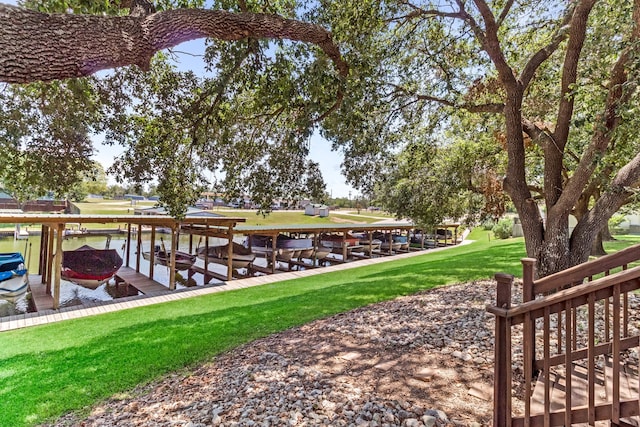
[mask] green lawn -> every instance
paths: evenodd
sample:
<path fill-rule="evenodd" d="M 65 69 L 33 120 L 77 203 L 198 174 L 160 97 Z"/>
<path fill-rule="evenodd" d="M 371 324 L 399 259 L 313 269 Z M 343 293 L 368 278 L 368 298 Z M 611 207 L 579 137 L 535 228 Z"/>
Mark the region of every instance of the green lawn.
<path fill-rule="evenodd" d="M 469 238 L 478 241 L 439 252 L 428 252 L 416 257 L 233 291 L 19 330 L 0 333 L 0 426 L 32 425 L 56 418 L 69 411 L 84 409 L 115 394 L 126 394 L 135 387 L 177 370 L 190 368 L 236 346 L 282 330 L 351 309 L 444 285 L 492 277 L 495 272 L 505 272 L 520 276 L 520 259 L 525 255 L 523 239 L 489 240 L 485 231 L 473 231 Z"/>
<path fill-rule="evenodd" d="M 32 425 L 55 418 L 68 411 L 86 407 L 117 393 L 123 393 L 169 372 L 194 365 L 233 347 L 272 333 L 350 309 L 446 284 L 490 277 L 497 271 L 519 272 L 519 258 L 523 256 L 522 239 L 503 241 L 480 242 L 403 260 L 234 291 L 14 331 L 0 333 L 0 426 Z"/>
<path fill-rule="evenodd" d="M 338 211 L 331 211 L 329 217 L 325 218 L 305 215 L 303 211 L 292 211 L 284 210 L 271 212 L 267 217 L 250 210 L 223 208 L 218 207 L 211 211 L 229 217 L 238 217 L 247 218 L 246 225 L 260 225 L 311 224 L 354 223 L 371 223 L 392 218 L 379 213 L 371 215 L 365 211 L 361 211 L 361 215 L 357 215 L 356 211 L 348 211 L 355 213 L 351 215 Z M 82 215 L 122 215 L 133 214 L 135 208 L 153 207 L 157 203 L 150 201 L 137 201 L 134 207 L 129 200 L 107 200 L 96 199 L 74 203 L 81 211 Z M 103 224 L 85 224 L 90 228 L 103 228 Z"/>
<path fill-rule="evenodd" d="M 340 211 L 331 211 L 329 217 L 321 218 L 317 216 L 313 216 L 305 215 L 303 211 L 291 211 L 285 210 L 272 212 L 266 216 L 259 214 L 254 211 L 227 209 L 215 209 L 212 211 L 230 217 L 242 217 L 248 219 L 245 223 L 240 225 L 258 226 L 273 225 L 285 225 L 292 224 L 296 225 L 309 224 L 363 223 L 371 223 L 384 220 L 386 217 L 375 217 L 341 214 Z"/>

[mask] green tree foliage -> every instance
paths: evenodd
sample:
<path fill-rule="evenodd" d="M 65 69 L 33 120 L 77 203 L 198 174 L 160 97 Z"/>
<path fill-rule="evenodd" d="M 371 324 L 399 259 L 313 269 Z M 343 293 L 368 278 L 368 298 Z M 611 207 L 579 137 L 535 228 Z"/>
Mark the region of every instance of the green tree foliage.
<path fill-rule="evenodd" d="M 90 157 L 93 153 L 93 146 L 89 136 L 100 114 L 90 79 L 77 79 L 46 84 L 36 83 L 21 86 L 7 85 L 0 87 L 0 125 L 0 144 L 2 148 L 3 160 L 0 164 L 0 183 L 21 203 L 52 191 L 56 197 L 64 198 L 93 166 Z"/>
<path fill-rule="evenodd" d="M 254 202 L 268 211 L 274 199 L 296 199 L 321 195 L 325 185 L 316 162 L 308 162 L 309 140 L 317 121 L 336 104 L 335 72 L 327 59 L 319 57 L 314 48 L 289 42 L 248 39 L 234 43 L 210 41 L 204 60 L 214 73 L 212 78 L 177 71 L 164 54 L 154 58 L 150 72 L 144 73 L 132 68 L 119 70 L 103 81 L 102 93 L 114 112 L 106 119 L 107 141 L 124 145 L 127 149 L 110 170 L 123 182 L 146 183 L 156 179 L 162 204 L 174 215 L 179 216 L 198 198 L 202 190 L 211 185 L 231 198 L 249 195 Z M 295 18 L 293 2 L 272 2 L 264 5 L 256 3 L 246 4 L 252 11 L 275 13 Z M 237 11 L 239 6 L 219 1 L 213 7 Z M 218 181 L 210 183 L 206 178 L 212 174 L 218 177 Z"/>
<path fill-rule="evenodd" d="M 83 201 L 89 194 L 102 195 L 106 195 L 108 190 L 108 181 L 106 173 L 103 167 L 100 163 L 94 161 L 92 165 L 92 169 L 84 173 L 78 175 L 79 182 L 66 194 L 68 198 L 74 201 Z"/>
<path fill-rule="evenodd" d="M 504 214 L 508 200 L 501 187 L 500 177 L 504 174 L 505 157 L 502 148 L 490 134 L 491 126 L 496 124 L 489 119 L 473 121 L 474 117 L 467 117 L 459 121 L 450 118 L 451 129 L 441 135 L 446 142 L 440 143 L 426 139 L 408 142 L 386 168 L 374 191 L 377 197 L 376 202 L 384 206 L 401 218 L 410 218 L 425 229 L 431 229 L 446 221 L 461 221 L 468 224 L 474 224 L 486 218 L 496 219 Z"/>
<path fill-rule="evenodd" d="M 587 260 L 595 237 L 619 207 L 628 202 L 640 175 L 637 139 L 632 129 L 637 128 L 638 39 L 640 32 L 632 18 L 640 5 L 631 1 L 583 0 L 561 3 L 546 1 L 391 1 L 375 0 L 364 2 L 323 2 L 317 18 L 331 26 L 352 69 L 343 107 L 324 123 L 324 134 L 346 153 L 345 169 L 352 183 L 362 188 L 372 182 L 363 171 L 378 177 L 385 164 L 405 164 L 415 144 L 424 146 L 428 156 L 435 144 L 439 155 L 444 152 L 440 144 L 461 144 L 447 132 L 458 122 L 490 120 L 486 129 L 464 137 L 468 141 L 481 140 L 504 148 L 506 162 L 491 169 L 496 178 L 504 175 L 503 188 L 510 197 L 522 221 L 528 256 L 538 258 L 538 272 L 543 276 Z M 406 213 L 408 203 L 414 203 L 416 218 L 428 216 L 431 221 L 454 212 L 435 211 L 441 194 L 458 189 L 460 181 L 449 181 L 450 168 L 438 168 L 428 158 L 426 170 L 439 173 L 443 182 L 426 174 L 423 187 L 413 183 L 419 173 L 394 171 L 381 175 L 396 182 L 386 185 L 394 210 Z M 568 218 L 574 212 L 579 223 L 569 235 Z M 399 160 L 389 160 L 389 153 L 403 151 Z M 411 198 L 414 191 L 422 197 Z M 433 204 L 422 202 L 429 197 Z"/>
<path fill-rule="evenodd" d="M 318 162 L 309 161 L 307 165 L 306 170 L 305 192 L 312 201 L 316 203 L 326 203 L 328 199 L 328 195 L 326 189 L 326 185 L 322 176 Z"/>
<path fill-rule="evenodd" d="M 157 19 L 166 18 L 169 25 L 185 25 L 184 29 L 168 28 L 166 46 L 176 44 L 170 37 L 188 39 L 190 21 L 180 16 L 199 16 L 205 21 L 208 15 L 220 20 L 218 27 L 209 28 L 218 39 L 211 39 L 205 60 L 214 77 L 198 77 L 191 73 L 180 73 L 168 63 L 166 54 L 159 54 L 149 63 L 140 57 L 140 64 L 148 74 L 135 67 L 120 69 L 95 82 L 91 93 L 99 98 L 106 114 L 90 123 L 105 130 L 107 143 L 124 145 L 127 149 L 111 169 L 122 183 L 147 184 L 155 179 L 162 204 L 175 216 L 181 216 L 208 183 L 204 177 L 219 171 L 220 182 L 211 183 L 231 197 L 247 194 L 257 203 L 268 208 L 276 198 L 294 199 L 307 195 L 306 185 L 312 184 L 310 192 L 322 186 L 317 168 L 307 167 L 308 140 L 318 123 L 340 103 L 346 67 L 328 33 L 321 27 L 280 18 L 295 18 L 302 10 L 292 1 L 259 2 L 247 1 L 232 2 L 221 0 L 207 5 L 221 12 L 216 15 L 195 14 L 179 7 L 191 8 L 202 3 L 162 2 L 155 5 L 160 12 L 176 9 L 174 14 L 159 14 Z M 153 6 L 143 1 L 100 4 L 50 1 L 24 3 L 30 7 L 46 13 L 76 13 L 121 15 L 131 11 L 131 19 L 118 21 L 141 27 L 155 24 L 144 20 Z M 91 28 L 82 28 L 83 22 L 60 15 L 57 22 L 67 21 L 74 28 L 90 34 Z M 29 81 L 30 75 L 12 75 L 12 68 L 0 69 L 12 81 Z M 111 59 L 114 65 L 123 65 L 127 60 L 115 50 Z M 273 40 L 251 37 L 252 32 L 269 35 Z M 36 16 L 25 14 L 20 17 L 30 24 Z M 49 77 L 53 74 L 43 66 L 38 71 Z M 84 65 L 91 72 L 105 66 Z M 310 46 L 285 40 L 307 41 L 315 44 Z M 55 58 L 64 65 L 67 58 Z M 20 32 L 19 25 L 8 31 Z M 198 29 L 193 34 L 205 34 L 204 30 Z M 102 22 L 92 21 L 98 28 Z M 71 69 L 67 73 L 84 72 Z M 138 63 L 133 56 L 129 63 Z"/>
<path fill-rule="evenodd" d="M 158 191 L 172 212 L 179 214 L 200 186 L 206 185 L 204 170 L 215 174 L 220 182 L 210 183 L 232 195 L 248 194 L 265 207 L 275 198 L 297 198 L 306 182 L 308 139 L 317 129 L 345 154 L 344 173 L 363 193 L 370 194 L 379 176 L 397 182 L 384 190 L 399 201 L 397 210 L 410 202 L 411 191 L 423 190 L 423 198 L 449 196 L 473 201 L 472 207 L 451 207 L 448 211 L 431 209 L 424 217 L 425 222 L 467 211 L 478 211 L 475 196 L 483 178 L 491 181 L 492 195 L 499 195 L 494 183 L 504 174 L 503 189 L 509 195 L 521 219 L 528 255 L 538 259 L 542 276 L 586 260 L 596 235 L 620 206 L 628 202 L 640 174 L 640 158 L 635 139 L 638 72 L 638 3 L 630 0 L 579 0 L 561 3 L 545 0 L 404 1 L 386 0 L 297 2 L 291 1 L 218 1 L 210 5 L 239 16 L 270 19 L 274 15 L 317 23 L 332 30 L 332 38 L 320 31 L 324 41 L 304 44 L 287 41 L 287 34 L 256 31 L 210 40 L 204 60 L 214 77 L 199 77 L 173 70 L 162 56 L 139 58 L 146 75 L 134 68 L 121 69 L 95 85 L 95 92 L 109 111 L 102 119 L 109 142 L 125 144 L 127 151 L 114 167 L 121 178 L 140 184 L 158 178 Z M 420 189 L 411 182 L 416 154 L 408 151 L 395 158 L 406 145 L 424 147 L 425 177 Z M 490 163 L 483 156 L 497 146 L 502 147 L 507 162 Z M 449 132 L 464 122 L 472 125 L 463 138 Z M 573 211 L 580 220 L 570 236 L 568 218 Z M 472 181 L 458 175 L 461 166 L 475 172 Z M 481 157 L 475 161 L 455 155 L 456 150 Z M 397 163 L 404 169 L 402 175 L 393 170 Z M 430 152 L 443 160 L 425 158 Z M 339 54 L 331 40 L 341 45 Z M 167 10 L 177 5 L 162 3 Z M 479 140 L 488 147 L 472 145 Z M 245 15 L 257 11 L 268 15 Z"/>

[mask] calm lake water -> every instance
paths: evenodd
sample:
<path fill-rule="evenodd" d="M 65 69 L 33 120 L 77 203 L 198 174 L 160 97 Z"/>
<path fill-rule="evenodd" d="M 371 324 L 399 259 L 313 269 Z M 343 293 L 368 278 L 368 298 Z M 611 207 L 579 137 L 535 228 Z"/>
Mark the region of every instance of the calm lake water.
<path fill-rule="evenodd" d="M 113 299 L 113 284 L 105 284 L 94 290 L 88 289 L 64 280 L 61 284 L 61 306 L 68 306 L 90 301 L 107 301 Z M 21 252 L 25 258 L 30 274 L 37 274 L 39 269 L 40 236 L 31 236 L 27 239 L 17 240 L 12 237 L 0 237 L 0 253 L 15 252 Z M 99 249 L 105 248 L 107 236 L 84 236 L 64 239 L 62 246 L 63 250 L 74 250 L 86 244 Z M 28 293 L 15 300 L 5 300 L 0 298 L 0 317 L 30 311 Z M 126 265 L 126 234 L 114 234 L 110 236 L 109 249 L 116 249 L 123 259 L 123 265 Z M 169 269 L 163 266 L 155 265 L 153 279 L 168 286 L 169 280 Z M 137 237 L 133 235 L 129 257 L 129 267 L 136 268 Z M 189 235 L 180 235 L 178 250 L 189 252 Z M 142 252 L 150 251 L 152 246 L 150 239 L 150 233 L 142 233 Z M 160 236 L 164 239 L 165 246 L 170 249 L 170 235 L 156 234 L 156 244 L 160 244 Z M 146 275 L 149 271 L 149 262 L 140 257 L 140 271 Z M 204 240 L 194 236 L 192 252 L 195 252 L 198 245 L 204 246 Z M 211 238 L 208 245 L 226 244 L 226 240 Z M 197 285 L 202 285 L 203 279 L 201 274 L 194 274 Z M 187 271 L 178 272 L 185 280 L 187 277 Z M 210 270 L 218 271 L 216 265 L 210 264 Z M 218 272 L 225 274 L 226 270 L 221 266 L 222 270 Z M 178 277 L 178 287 L 180 287 L 180 277 Z"/>

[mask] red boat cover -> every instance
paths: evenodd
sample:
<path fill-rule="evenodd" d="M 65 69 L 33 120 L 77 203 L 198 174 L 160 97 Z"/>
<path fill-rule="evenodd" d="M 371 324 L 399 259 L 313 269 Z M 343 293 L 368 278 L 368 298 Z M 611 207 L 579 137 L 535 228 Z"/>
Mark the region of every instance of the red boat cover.
<path fill-rule="evenodd" d="M 115 249 L 95 249 L 90 246 L 86 245 L 72 251 L 63 251 L 63 256 L 62 267 L 65 271 L 68 277 L 91 279 L 100 279 L 107 278 L 115 274 L 122 265 L 123 261 Z"/>

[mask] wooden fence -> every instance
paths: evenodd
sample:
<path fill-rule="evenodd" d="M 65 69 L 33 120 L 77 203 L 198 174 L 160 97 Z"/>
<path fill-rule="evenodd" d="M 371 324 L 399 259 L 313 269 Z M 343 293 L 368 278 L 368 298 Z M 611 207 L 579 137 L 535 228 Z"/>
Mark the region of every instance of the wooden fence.
<path fill-rule="evenodd" d="M 523 258 L 522 303 L 515 305 L 514 276 L 496 274 L 497 288 L 496 304 L 487 308 L 495 317 L 494 426 L 567 426 L 584 423 L 595 426 L 597 421 L 608 420 L 615 426 L 639 425 L 637 417 L 640 413 L 638 390 L 639 319 L 630 317 L 630 303 L 638 305 L 638 296 L 629 294 L 640 289 L 640 267 L 628 268 L 629 264 L 640 259 L 640 244 L 535 281 L 535 259 Z M 514 379 L 513 366 L 522 366 L 522 378 Z M 514 409 L 513 390 L 522 390 Z"/>

